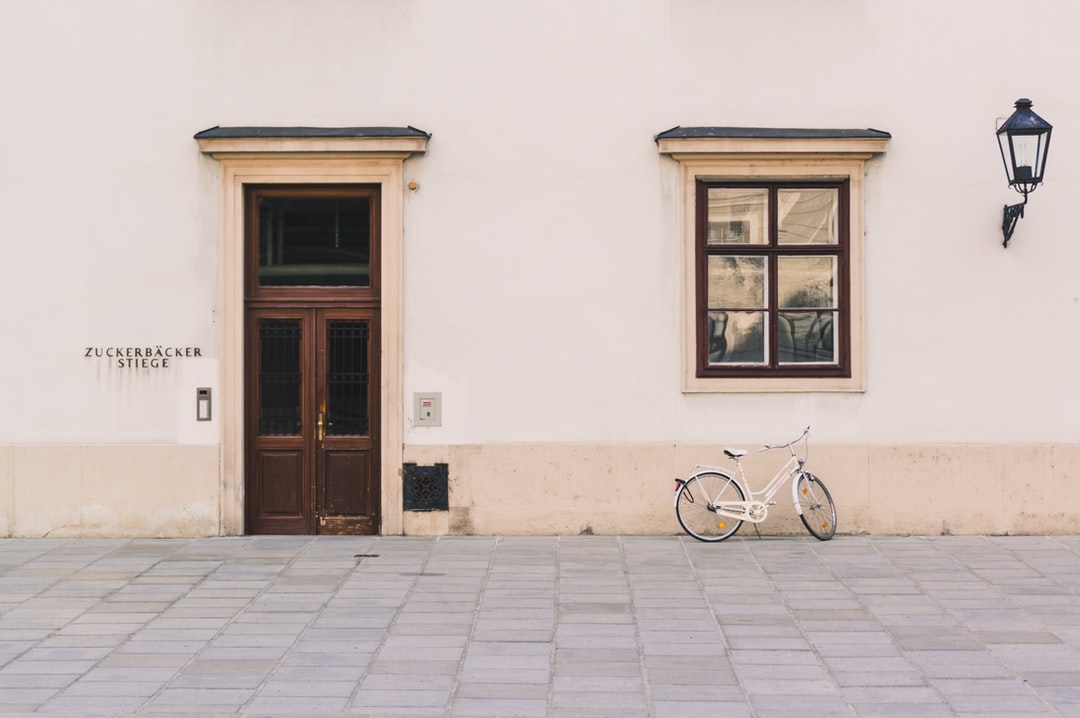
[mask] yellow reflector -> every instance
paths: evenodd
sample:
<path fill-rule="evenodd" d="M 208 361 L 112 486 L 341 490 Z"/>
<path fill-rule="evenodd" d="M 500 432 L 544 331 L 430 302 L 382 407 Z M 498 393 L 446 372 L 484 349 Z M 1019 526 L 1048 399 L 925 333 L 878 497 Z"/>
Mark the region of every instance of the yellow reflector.
<path fill-rule="evenodd" d="M 722 529 L 723 528 L 726 526 L 726 522 L 721 522 L 718 524 L 718 528 Z"/>
<path fill-rule="evenodd" d="M 806 487 L 805 486 L 802 490 L 802 491 L 804 494 L 808 493 L 808 488 Z"/>

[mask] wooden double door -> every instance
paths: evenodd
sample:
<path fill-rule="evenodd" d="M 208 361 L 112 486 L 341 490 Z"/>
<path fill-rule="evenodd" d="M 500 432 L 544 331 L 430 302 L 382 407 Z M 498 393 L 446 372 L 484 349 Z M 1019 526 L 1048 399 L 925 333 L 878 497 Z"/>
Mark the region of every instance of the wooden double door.
<path fill-rule="evenodd" d="M 245 187 L 245 521 L 247 533 L 328 533 L 373 534 L 379 530 L 380 482 L 379 431 L 380 187 L 361 185 L 270 185 Z"/>
<path fill-rule="evenodd" d="M 258 534 L 374 534 L 378 529 L 379 491 L 378 428 L 378 310 L 367 308 L 288 306 L 247 310 L 247 431 L 246 500 L 247 532 Z"/>

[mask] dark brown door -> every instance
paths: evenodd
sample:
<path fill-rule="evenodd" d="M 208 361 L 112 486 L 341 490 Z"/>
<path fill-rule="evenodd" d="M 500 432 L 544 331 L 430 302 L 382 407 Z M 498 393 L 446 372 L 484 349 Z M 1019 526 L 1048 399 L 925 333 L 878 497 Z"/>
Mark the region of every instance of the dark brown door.
<path fill-rule="evenodd" d="M 246 530 L 250 533 L 376 533 L 379 527 L 378 360 L 380 191 L 375 185 L 256 185 L 245 187 L 245 330 L 245 462 Z"/>
<path fill-rule="evenodd" d="M 377 441 L 377 311 L 369 309 L 288 307 L 249 309 L 247 392 L 247 529 L 249 533 L 301 534 L 320 533 L 371 534 L 377 532 L 379 497 Z"/>

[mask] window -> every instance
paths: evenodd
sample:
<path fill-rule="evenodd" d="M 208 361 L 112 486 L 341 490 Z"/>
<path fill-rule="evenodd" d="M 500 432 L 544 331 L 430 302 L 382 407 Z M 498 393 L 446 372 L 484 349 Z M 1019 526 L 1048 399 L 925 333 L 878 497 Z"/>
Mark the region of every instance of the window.
<path fill-rule="evenodd" d="M 677 161 L 682 202 L 683 294 L 682 384 L 684 392 L 861 391 L 865 389 L 862 253 L 864 226 L 863 193 L 870 159 L 885 151 L 890 134 L 877 130 L 803 130 L 713 127 L 673 128 L 656 136 L 660 152 Z"/>
<path fill-rule="evenodd" d="M 848 312 L 848 261 L 847 182 L 810 183 L 778 182 L 754 183 L 717 182 L 699 179 L 696 183 L 696 272 L 697 376 L 850 376 Z"/>
<path fill-rule="evenodd" d="M 378 298 L 378 275 L 370 270 L 378 262 L 379 188 L 370 186 L 354 185 L 250 185 L 245 188 L 247 199 L 248 256 L 253 259 L 247 269 L 246 293 L 249 298 L 282 299 L 294 297 L 301 291 L 306 297 L 322 293 L 333 297 Z"/>
<path fill-rule="evenodd" d="M 370 256 L 372 229 L 372 198 L 368 196 L 272 196 L 265 193 L 258 197 L 258 285 L 263 286 L 370 286 Z"/>

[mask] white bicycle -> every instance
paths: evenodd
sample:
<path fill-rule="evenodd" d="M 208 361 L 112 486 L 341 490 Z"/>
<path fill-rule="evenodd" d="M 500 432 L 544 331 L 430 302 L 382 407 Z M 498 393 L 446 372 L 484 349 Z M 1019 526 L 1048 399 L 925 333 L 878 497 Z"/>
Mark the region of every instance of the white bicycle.
<path fill-rule="evenodd" d="M 800 437 L 785 444 L 766 445 L 758 452 L 786 448 L 792 456 L 761 491 L 750 491 L 740 460 L 748 451 L 725 448 L 724 453 L 735 462 L 737 470 L 735 475 L 720 467 L 698 465 L 688 479 L 676 479 L 675 510 L 680 525 L 692 537 L 705 542 L 722 542 L 736 533 L 745 520 L 758 525 L 768 517 L 768 506 L 775 505 L 774 497 L 786 482 L 792 481 L 792 496 L 795 510 L 810 533 L 821 541 L 829 540 L 835 535 L 836 510 L 830 493 L 820 479 L 805 469 L 805 456 L 799 457 L 796 447 L 809 436 L 809 425 Z"/>

